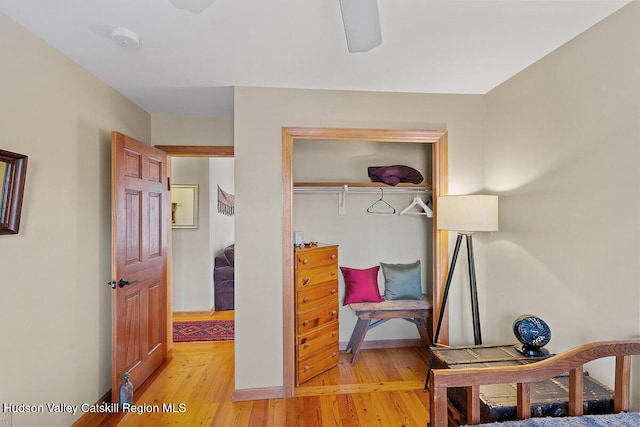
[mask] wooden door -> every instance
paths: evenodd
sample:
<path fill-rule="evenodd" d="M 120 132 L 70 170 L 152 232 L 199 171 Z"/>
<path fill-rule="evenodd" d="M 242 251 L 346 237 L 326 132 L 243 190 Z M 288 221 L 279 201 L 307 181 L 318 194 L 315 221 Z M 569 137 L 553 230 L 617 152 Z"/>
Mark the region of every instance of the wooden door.
<path fill-rule="evenodd" d="M 166 153 L 114 131 L 112 137 L 112 300 L 112 402 L 118 401 L 124 372 L 129 372 L 135 390 L 165 361 L 167 351 L 167 222 L 168 190 Z"/>

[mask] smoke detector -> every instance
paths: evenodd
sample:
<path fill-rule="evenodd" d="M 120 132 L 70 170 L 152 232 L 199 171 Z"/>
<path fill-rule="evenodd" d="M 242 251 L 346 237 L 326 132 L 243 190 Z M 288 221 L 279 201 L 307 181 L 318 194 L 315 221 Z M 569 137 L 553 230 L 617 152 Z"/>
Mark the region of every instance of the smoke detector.
<path fill-rule="evenodd" d="M 124 48 L 131 49 L 139 47 L 139 40 L 137 35 L 132 31 L 125 28 L 118 27 L 113 29 L 111 33 L 111 37 L 120 47 Z"/>

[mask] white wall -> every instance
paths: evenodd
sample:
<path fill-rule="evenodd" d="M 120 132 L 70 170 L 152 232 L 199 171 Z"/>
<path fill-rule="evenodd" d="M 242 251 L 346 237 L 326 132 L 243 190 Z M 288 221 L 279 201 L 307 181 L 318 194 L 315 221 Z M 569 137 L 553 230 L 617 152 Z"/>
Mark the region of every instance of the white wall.
<path fill-rule="evenodd" d="M 221 255 L 225 247 L 234 243 L 235 237 L 234 220 L 234 216 L 227 216 L 218 212 L 218 202 L 217 187 L 219 186 L 224 191 L 231 194 L 235 194 L 234 181 L 234 158 L 209 158 L 210 206 L 210 212 L 211 224 L 210 228 L 211 242 L 211 253 L 215 256 Z"/>
<path fill-rule="evenodd" d="M 233 158 L 175 157 L 172 161 L 172 183 L 177 184 L 195 184 L 199 186 L 198 229 L 172 229 L 173 247 L 173 311 L 206 311 L 214 308 L 214 290 L 213 279 L 214 257 L 221 254 L 223 249 L 234 242 L 234 217 L 220 214 L 217 209 L 217 186 L 220 185 L 225 191 L 233 193 Z"/>
<path fill-rule="evenodd" d="M 235 138 L 236 235 L 236 281 L 244 284 L 236 288 L 235 388 L 240 389 L 283 386 L 282 239 L 282 126 L 290 126 L 420 129 L 447 129 L 449 134 L 449 188 L 452 193 L 472 192 L 481 189 L 483 181 L 482 149 L 482 96 L 433 95 L 255 88 L 235 88 L 234 134 Z M 471 338 L 471 319 L 462 329 L 460 319 L 451 316 L 453 340 Z M 478 276 L 481 282 L 484 272 L 479 269 Z M 259 316 L 260 327 L 256 327 L 256 316 Z M 456 301 L 465 300 L 461 295 Z M 477 252 L 483 252 L 480 244 Z"/>
<path fill-rule="evenodd" d="M 29 155 L 20 234 L 0 236 L 0 267 L 1 273 L 0 322 L 3 326 L 0 349 L 0 403 L 41 404 L 56 402 L 71 404 L 94 403 L 111 388 L 111 289 L 106 285 L 111 278 L 111 248 L 110 161 L 111 131 L 116 130 L 147 143 L 150 139 L 150 118 L 148 114 L 1 13 L 0 16 L 0 148 Z M 68 426 L 82 414 L 51 414 L 46 412 L 33 414 L 13 414 L 13 426 Z"/>
<path fill-rule="evenodd" d="M 399 194 L 385 193 L 383 198 L 397 210 L 395 215 L 380 215 L 367 213 L 367 208 L 378 200 L 381 195 L 377 188 L 372 188 L 372 193 L 348 192 L 345 199 L 345 215 L 338 215 L 338 194 L 294 192 L 293 205 L 293 228 L 304 231 L 305 241 L 316 241 L 340 245 L 339 252 L 339 266 L 363 269 L 386 263 L 410 263 L 421 260 L 423 289 L 431 294 L 432 272 L 432 220 L 423 216 L 399 215 L 401 211 L 411 203 L 415 194 Z M 431 183 L 431 146 L 426 144 L 402 143 L 327 141 L 304 140 L 295 142 L 293 152 L 293 171 L 294 181 L 330 181 L 369 182 L 367 166 L 385 166 L 401 164 L 413 167 L 421 172 L 427 182 Z M 419 338 L 416 327 L 408 322 L 396 319 L 367 333 L 366 340 Z M 339 314 L 340 323 L 339 340 L 344 348 L 358 319 L 348 306 L 341 306 Z M 339 300 L 341 305 L 344 298 L 345 289 L 343 277 L 339 274 Z M 378 280 L 380 293 L 384 294 L 384 276 L 380 270 Z M 429 194 L 419 193 L 423 200 L 428 200 Z"/>
<path fill-rule="evenodd" d="M 171 166 L 172 173 L 171 178 L 173 184 L 198 184 L 198 227 L 194 229 L 190 228 L 172 228 L 173 284 L 173 311 L 204 311 L 212 309 L 213 284 L 212 280 L 213 262 L 210 247 L 210 201 L 209 158 L 187 157 L 177 157 L 172 159 Z"/>
<path fill-rule="evenodd" d="M 500 195 L 501 230 L 491 238 L 487 253 L 487 305 L 488 338 L 497 342 L 511 338 L 510 324 L 519 314 L 531 312 L 545 318 L 554 336 L 548 348 L 557 352 L 591 341 L 640 336 L 640 271 L 638 267 L 640 256 L 640 145 L 640 2 L 632 3 L 486 95 L 485 186 Z M 602 381 L 611 383 L 612 360 L 591 368 L 593 375 Z M 635 408 L 640 409 L 638 363 L 633 378 Z"/>
<path fill-rule="evenodd" d="M 173 282 L 173 311 L 197 311 L 210 310 L 214 305 L 213 272 L 213 258 L 220 250 L 233 241 L 233 217 L 222 218 L 217 212 L 217 183 L 221 182 L 225 185 L 233 186 L 233 159 L 184 158 L 172 157 L 172 174 L 176 171 L 175 164 L 185 160 L 196 169 L 190 171 L 191 165 L 181 168 L 188 176 L 172 176 L 173 183 L 195 179 L 207 188 L 201 187 L 200 222 L 206 229 L 208 247 L 205 250 L 205 240 L 204 227 L 198 231 L 174 230 L 173 243 L 174 278 L 178 278 L 183 283 L 191 283 L 182 287 L 177 283 Z M 160 114 L 151 116 L 151 134 L 153 145 L 206 146 L 233 146 L 233 116 L 192 116 Z M 192 271 L 193 258 L 190 251 L 197 251 L 197 264 Z M 204 226 L 204 213 L 208 219 Z M 196 175 L 192 179 L 189 174 Z"/>

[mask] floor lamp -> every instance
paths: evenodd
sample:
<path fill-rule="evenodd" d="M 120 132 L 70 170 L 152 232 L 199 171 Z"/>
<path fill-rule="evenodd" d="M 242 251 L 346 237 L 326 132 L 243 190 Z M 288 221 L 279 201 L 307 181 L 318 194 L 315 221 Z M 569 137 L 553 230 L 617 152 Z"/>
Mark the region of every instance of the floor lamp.
<path fill-rule="evenodd" d="M 443 294 L 438 321 L 433 341 L 434 345 L 437 344 L 450 288 L 453 275 L 463 236 L 466 236 L 472 314 L 475 346 L 482 343 L 476 281 L 472 236 L 474 232 L 498 231 L 498 197 L 491 195 L 462 195 L 460 196 L 442 196 L 437 198 L 437 228 L 440 230 L 457 231 L 458 234 Z"/>

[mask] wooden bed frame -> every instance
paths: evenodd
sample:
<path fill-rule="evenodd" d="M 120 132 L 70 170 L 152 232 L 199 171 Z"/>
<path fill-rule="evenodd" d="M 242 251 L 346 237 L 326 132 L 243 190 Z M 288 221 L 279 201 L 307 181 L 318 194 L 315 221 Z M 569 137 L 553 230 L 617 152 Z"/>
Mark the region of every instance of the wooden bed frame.
<path fill-rule="evenodd" d="M 441 369 L 433 369 L 430 373 L 431 394 L 430 427 L 448 427 L 447 391 L 448 387 L 467 387 L 467 424 L 472 425 L 480 423 L 480 385 L 516 383 L 517 387 L 517 419 L 530 418 L 530 384 L 564 374 L 569 373 L 569 416 L 581 416 L 583 409 L 583 365 L 591 361 L 605 357 L 615 357 L 614 413 L 629 411 L 631 356 L 640 354 L 640 338 L 629 340 L 603 341 L 583 345 L 541 361 L 525 365 L 499 367 L 495 368 Z"/>

